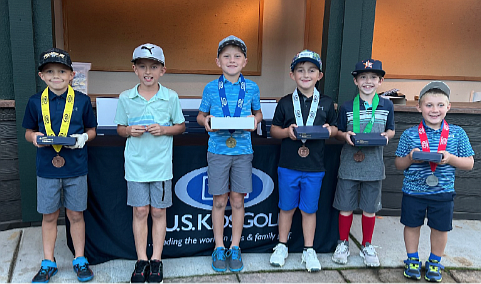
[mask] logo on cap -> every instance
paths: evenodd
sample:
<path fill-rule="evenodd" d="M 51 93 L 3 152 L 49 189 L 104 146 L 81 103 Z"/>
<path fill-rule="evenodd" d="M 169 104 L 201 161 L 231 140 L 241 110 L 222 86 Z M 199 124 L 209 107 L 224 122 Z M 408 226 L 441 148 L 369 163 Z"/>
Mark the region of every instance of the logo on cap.
<path fill-rule="evenodd" d="M 373 63 L 368 60 L 369 61 L 367 61 L 364 63 L 363 63 L 365 66 L 365 68 L 372 68 L 373 64 Z"/>

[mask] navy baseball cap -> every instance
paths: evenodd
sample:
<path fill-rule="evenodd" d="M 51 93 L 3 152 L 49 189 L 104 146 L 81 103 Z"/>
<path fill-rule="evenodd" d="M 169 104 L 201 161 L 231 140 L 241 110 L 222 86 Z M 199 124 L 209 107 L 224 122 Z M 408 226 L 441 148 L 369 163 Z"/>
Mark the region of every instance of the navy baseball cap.
<path fill-rule="evenodd" d="M 219 56 L 219 55 L 226 46 L 231 45 L 238 46 L 241 50 L 246 58 L 247 56 L 247 48 L 243 40 L 233 35 L 231 35 L 225 38 L 220 41 L 218 46 L 217 57 Z"/>
<path fill-rule="evenodd" d="M 322 62 L 320 57 L 318 53 L 311 51 L 306 49 L 296 54 L 297 55 L 293 58 L 290 68 L 291 66 L 291 71 L 294 71 L 295 66 L 299 63 L 302 62 L 310 62 L 316 65 L 316 66 L 321 72 L 322 66 Z"/>
<path fill-rule="evenodd" d="M 69 54 L 65 51 L 61 49 L 55 48 L 51 48 L 41 53 L 39 62 L 38 69 L 41 72 L 44 66 L 45 65 L 49 63 L 58 63 L 62 64 L 66 66 L 72 71 L 73 71 L 72 62 Z"/>
<path fill-rule="evenodd" d="M 433 81 L 429 83 L 420 91 L 420 94 L 419 99 L 420 99 L 429 91 L 434 89 L 439 90 L 446 95 L 449 100 L 450 94 L 450 88 L 444 82 L 440 81 Z"/>
<path fill-rule="evenodd" d="M 384 78 L 385 72 L 382 68 L 382 62 L 378 60 L 372 59 L 368 59 L 357 63 L 355 67 L 355 70 L 350 73 L 354 76 L 354 77 L 361 73 L 366 72 L 371 72 L 379 74 L 382 78 L 383 76 Z"/>

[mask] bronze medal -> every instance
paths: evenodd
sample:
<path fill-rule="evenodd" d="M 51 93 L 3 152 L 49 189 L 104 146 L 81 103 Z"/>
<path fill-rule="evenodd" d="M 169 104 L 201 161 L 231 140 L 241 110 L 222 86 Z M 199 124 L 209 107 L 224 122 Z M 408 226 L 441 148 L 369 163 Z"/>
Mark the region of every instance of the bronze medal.
<path fill-rule="evenodd" d="M 226 143 L 227 147 L 232 148 L 234 148 L 236 146 L 236 142 L 237 143 L 235 138 L 231 137 L 229 137 L 226 141 Z"/>
<path fill-rule="evenodd" d="M 357 162 L 361 162 L 363 161 L 365 157 L 364 153 L 360 150 L 353 155 L 355 161 Z"/>
<path fill-rule="evenodd" d="M 62 157 L 57 154 L 57 156 L 56 156 L 52 159 L 52 163 L 54 167 L 59 168 L 63 167 L 65 165 L 65 161 L 63 157 Z"/>
<path fill-rule="evenodd" d="M 304 145 L 302 146 L 298 149 L 298 153 L 300 157 L 305 158 L 309 155 L 309 148 Z"/>

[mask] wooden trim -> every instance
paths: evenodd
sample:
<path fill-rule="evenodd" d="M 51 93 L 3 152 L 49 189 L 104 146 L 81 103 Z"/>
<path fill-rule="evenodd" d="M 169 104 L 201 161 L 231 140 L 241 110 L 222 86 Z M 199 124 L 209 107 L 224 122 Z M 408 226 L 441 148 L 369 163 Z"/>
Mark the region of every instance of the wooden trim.
<path fill-rule="evenodd" d="M 461 76 L 448 76 L 426 75 L 404 75 L 390 74 L 386 74 L 384 79 L 399 79 L 420 80 L 438 80 L 459 81 L 481 81 L 481 77 Z"/>
<path fill-rule="evenodd" d="M 15 100 L 0 100 L 0 108 L 15 108 Z"/>

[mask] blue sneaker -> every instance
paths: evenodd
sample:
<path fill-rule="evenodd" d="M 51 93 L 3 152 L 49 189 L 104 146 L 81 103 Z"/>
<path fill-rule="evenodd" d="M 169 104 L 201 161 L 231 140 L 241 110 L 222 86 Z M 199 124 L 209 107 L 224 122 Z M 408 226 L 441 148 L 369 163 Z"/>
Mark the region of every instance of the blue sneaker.
<path fill-rule="evenodd" d="M 57 266 L 55 259 L 52 261 L 46 259 L 41 261 L 41 267 L 37 274 L 36 274 L 32 280 L 32 283 L 48 283 L 51 277 L 55 275 L 58 271 Z"/>
<path fill-rule="evenodd" d="M 441 273 L 444 268 L 440 263 L 435 260 L 429 259 L 431 260 L 426 261 L 425 267 L 426 269 L 426 273 L 423 278 L 430 282 L 441 282 L 443 279 L 443 275 L 441 275 Z"/>
<path fill-rule="evenodd" d="M 79 281 L 84 282 L 88 281 L 92 279 L 94 275 L 93 271 L 89 268 L 89 264 L 87 260 L 84 256 L 83 256 L 75 258 L 72 262 L 74 271 L 77 273 L 77 277 Z"/>
<path fill-rule="evenodd" d="M 229 265 L 229 269 L 234 272 L 237 272 L 242 270 L 243 268 L 243 264 L 241 256 L 241 251 L 239 247 L 237 246 L 233 246 L 232 248 L 227 251 L 227 260 Z"/>
<path fill-rule="evenodd" d="M 442 271 L 445 267 L 438 262 L 439 261 L 431 260 L 427 260 L 425 264 L 426 273 L 425 274 L 425 280 L 426 280 L 430 282 L 441 282 L 442 280 Z"/>
<path fill-rule="evenodd" d="M 224 272 L 227 270 L 226 255 L 226 249 L 223 247 L 218 247 L 217 249 L 216 247 L 212 255 L 212 268 L 217 272 Z"/>
<path fill-rule="evenodd" d="M 409 258 L 406 260 L 404 260 L 405 266 L 404 272 L 404 276 L 411 279 L 420 280 L 421 278 L 421 268 L 422 264 L 419 260 L 418 258 Z"/>

